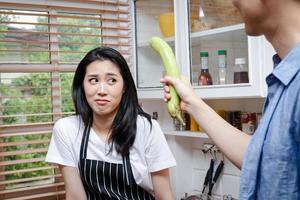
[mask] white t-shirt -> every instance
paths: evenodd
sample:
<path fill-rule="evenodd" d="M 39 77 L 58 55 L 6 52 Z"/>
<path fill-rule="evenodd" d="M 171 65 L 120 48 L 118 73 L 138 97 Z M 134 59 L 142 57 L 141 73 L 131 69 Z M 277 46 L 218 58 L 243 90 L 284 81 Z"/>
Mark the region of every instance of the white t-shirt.
<path fill-rule="evenodd" d="M 134 177 L 137 184 L 149 191 L 153 191 L 153 187 L 150 173 L 158 171 L 175 166 L 177 165 L 173 155 L 170 150 L 162 131 L 157 121 L 152 120 L 152 129 L 150 129 L 150 122 L 145 118 L 138 115 L 137 122 L 137 128 L 135 141 L 130 150 L 130 161 Z M 63 118 L 57 121 L 54 126 L 51 140 L 46 158 L 47 163 L 48 162 L 56 163 L 61 165 L 74 167 L 78 168 L 80 149 L 84 126 L 83 122 L 79 116 L 71 116 L 69 117 Z M 122 163 L 122 156 L 118 154 L 114 149 L 110 154 L 107 154 L 110 146 L 104 143 L 96 133 L 91 128 L 88 144 L 87 155 L 87 159 L 99 160 L 114 163 Z"/>

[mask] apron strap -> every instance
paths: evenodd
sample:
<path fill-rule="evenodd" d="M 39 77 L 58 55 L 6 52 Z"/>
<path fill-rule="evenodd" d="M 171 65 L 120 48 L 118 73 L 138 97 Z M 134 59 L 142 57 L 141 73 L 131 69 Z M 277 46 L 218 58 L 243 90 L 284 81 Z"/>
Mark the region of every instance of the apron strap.
<path fill-rule="evenodd" d="M 88 126 L 85 126 L 83 133 L 82 142 L 81 140 L 80 155 L 80 159 L 85 159 L 87 155 L 87 151 L 88 141 L 90 133 L 90 125 L 86 125 Z"/>
<path fill-rule="evenodd" d="M 132 181 L 134 178 L 132 171 L 131 165 L 130 162 L 129 152 L 127 155 L 123 156 L 122 155 L 123 161 L 123 165 L 125 173 L 126 179 L 126 184 L 128 185 L 132 185 Z"/>

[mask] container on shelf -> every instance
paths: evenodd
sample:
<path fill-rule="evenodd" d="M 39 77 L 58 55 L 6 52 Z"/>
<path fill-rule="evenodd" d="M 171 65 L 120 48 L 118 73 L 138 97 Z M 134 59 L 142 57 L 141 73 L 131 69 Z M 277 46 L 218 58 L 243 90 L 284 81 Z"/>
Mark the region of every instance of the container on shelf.
<path fill-rule="evenodd" d="M 174 13 L 163 13 L 158 16 L 158 18 L 159 26 L 161 31 L 163 35 L 163 36 L 168 37 L 174 36 Z"/>
<path fill-rule="evenodd" d="M 190 115 L 186 112 L 184 112 L 183 115 L 183 119 L 185 123 L 185 130 L 190 130 Z"/>
<path fill-rule="evenodd" d="M 200 31 L 222 27 L 236 24 L 243 23 L 241 16 L 237 8 L 232 4 L 231 0 L 200 0 L 202 1 L 196 0 L 189 0 L 190 13 L 190 17 L 191 31 L 193 32 Z"/>
<path fill-rule="evenodd" d="M 248 70 L 246 66 L 246 59 L 244 58 L 236 58 L 235 60 L 234 75 L 233 82 L 234 84 L 243 83 L 249 83 Z"/>
<path fill-rule="evenodd" d="M 157 120 L 158 120 L 158 112 L 153 112 L 152 115 L 152 119 Z"/>
<path fill-rule="evenodd" d="M 194 132 L 199 131 L 197 122 L 196 121 L 193 117 L 193 116 L 190 115 L 190 131 L 196 131 Z"/>
<path fill-rule="evenodd" d="M 219 71 L 218 76 L 218 82 L 220 85 L 225 84 L 226 84 L 227 80 L 227 68 L 226 70 L 227 66 L 226 67 L 227 63 L 227 51 L 225 50 L 218 50 L 218 73 Z"/>
<path fill-rule="evenodd" d="M 226 119 L 226 111 L 224 110 L 216 110 L 216 112 L 218 115 L 224 119 Z"/>
<path fill-rule="evenodd" d="M 209 56 L 208 52 L 204 51 L 200 52 L 201 69 L 201 71 L 199 75 L 198 82 L 198 84 L 202 86 L 205 85 L 212 85 L 213 82 L 211 76 L 209 72 L 208 63 L 208 54 Z"/>
<path fill-rule="evenodd" d="M 179 131 L 185 131 L 186 129 L 186 124 L 184 124 L 176 118 L 173 118 L 173 122 L 174 130 Z M 182 117 L 185 122 L 185 116 L 183 115 Z"/>
<path fill-rule="evenodd" d="M 202 132 L 203 134 L 204 130 L 199 124 L 198 126 L 198 130 L 201 134 Z"/>
<path fill-rule="evenodd" d="M 233 126 L 240 130 L 242 130 L 241 121 L 241 111 L 226 111 L 226 113 L 225 120 Z"/>
<path fill-rule="evenodd" d="M 256 113 L 242 112 L 241 115 L 241 125 L 242 131 L 246 133 L 246 134 L 253 135 L 254 131 L 255 133 L 256 125 Z"/>

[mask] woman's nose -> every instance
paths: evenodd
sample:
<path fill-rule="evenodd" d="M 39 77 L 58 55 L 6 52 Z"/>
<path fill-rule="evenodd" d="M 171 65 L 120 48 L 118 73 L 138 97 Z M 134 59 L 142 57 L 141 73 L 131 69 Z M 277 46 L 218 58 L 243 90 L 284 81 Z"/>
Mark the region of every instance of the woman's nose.
<path fill-rule="evenodd" d="M 98 93 L 105 94 L 103 93 L 107 93 L 107 89 L 106 91 L 107 87 L 106 89 L 106 84 L 104 83 L 99 83 Z"/>

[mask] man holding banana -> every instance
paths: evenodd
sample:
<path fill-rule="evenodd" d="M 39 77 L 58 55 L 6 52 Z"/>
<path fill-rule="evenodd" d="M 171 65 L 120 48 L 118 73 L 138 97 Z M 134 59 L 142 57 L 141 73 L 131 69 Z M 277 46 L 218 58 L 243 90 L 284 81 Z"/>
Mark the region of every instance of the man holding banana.
<path fill-rule="evenodd" d="M 273 72 L 266 79 L 268 86 L 268 94 L 261 123 L 252 137 L 246 134 L 232 126 L 223 119 L 211 108 L 195 94 L 191 85 L 184 78 L 181 80 L 173 78 L 169 76 L 164 77 L 161 82 L 167 85 L 164 87 L 165 93 L 164 98 L 166 102 L 171 98 L 168 85 L 173 85 L 181 99 L 181 108 L 191 114 L 224 154 L 238 167 L 242 169 L 239 200 L 274 200 L 278 199 L 293 200 L 300 200 L 300 20 L 300 0 L 233 0 L 233 4 L 239 9 L 245 23 L 245 28 L 248 35 L 255 36 L 264 35 L 273 46 L 277 53 L 273 58 L 274 64 Z"/>

